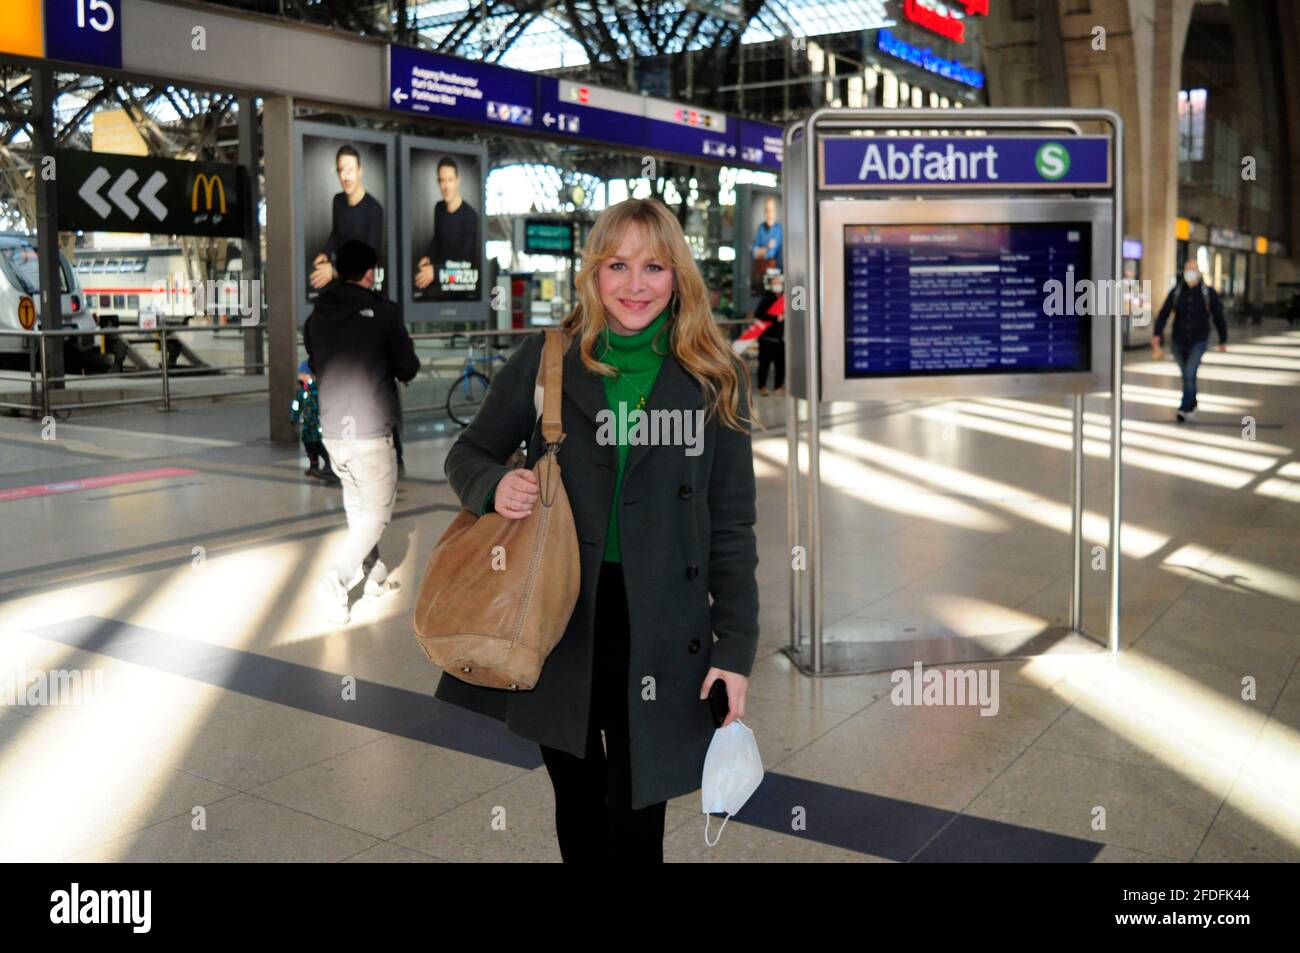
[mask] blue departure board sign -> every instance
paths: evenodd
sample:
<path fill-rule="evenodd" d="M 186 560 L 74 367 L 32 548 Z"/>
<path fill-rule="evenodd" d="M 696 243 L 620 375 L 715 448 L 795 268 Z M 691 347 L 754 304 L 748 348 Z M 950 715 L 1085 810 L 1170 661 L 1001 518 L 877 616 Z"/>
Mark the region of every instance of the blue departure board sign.
<path fill-rule="evenodd" d="M 850 378 L 921 375 L 1009 374 L 1089 371 L 1091 320 L 1048 301 L 1052 279 L 1069 289 L 1089 275 L 1091 224 L 1083 223 L 848 225 L 844 227 L 845 377 Z M 1070 293 L 1055 299 L 1073 301 Z"/>
<path fill-rule="evenodd" d="M 536 128 L 537 80 L 533 74 L 488 64 L 474 62 L 401 46 L 389 45 L 389 85 L 390 107 L 415 114 L 450 117 L 467 121 L 532 129 Z"/>

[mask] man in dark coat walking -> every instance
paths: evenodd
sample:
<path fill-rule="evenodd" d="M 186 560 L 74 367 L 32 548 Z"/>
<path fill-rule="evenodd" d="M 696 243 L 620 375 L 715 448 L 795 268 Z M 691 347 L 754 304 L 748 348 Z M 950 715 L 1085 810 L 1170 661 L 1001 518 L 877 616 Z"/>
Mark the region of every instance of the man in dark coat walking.
<path fill-rule="evenodd" d="M 638 809 L 698 789 L 714 729 L 708 702 L 698 696 L 710 667 L 749 676 L 757 652 L 758 614 L 755 481 L 750 433 L 726 427 L 713 418 L 705 425 L 701 454 L 688 456 L 680 447 L 631 446 L 625 468 L 618 516 L 631 632 L 627 694 L 632 772 L 631 808 Z M 435 693 L 438 698 L 504 721 L 512 733 L 581 758 L 586 750 L 591 695 L 596 588 L 614 491 L 616 448 L 597 440 L 598 415 L 607 405 L 602 379 L 585 368 L 577 342 L 570 341 L 564 358 L 562 420 L 566 436 L 559 457 L 582 555 L 580 596 L 564 635 L 545 663 L 537 688 L 523 693 L 472 686 L 444 673 Z M 445 468 L 450 485 L 464 507 L 478 514 L 509 467 L 503 462 L 526 439 L 530 462 L 541 456 L 542 440 L 534 389 L 545 335 L 529 335 L 494 378 L 481 408 L 448 455 Z M 704 410 L 704 395 L 699 384 L 669 352 L 647 400 L 645 410 Z M 750 410 L 742 387 L 738 414 L 748 418 Z"/>
<path fill-rule="evenodd" d="M 1188 259 L 1182 278 L 1169 293 L 1159 312 L 1151 341 L 1154 360 L 1160 360 L 1166 322 L 1173 313 L 1174 320 L 1171 336 L 1171 350 L 1181 372 L 1183 385 L 1182 398 L 1175 417 L 1180 423 L 1193 416 L 1197 408 L 1197 375 L 1200 362 L 1207 347 L 1211 320 L 1218 334 L 1220 351 L 1226 351 L 1227 330 L 1220 298 L 1215 290 L 1204 283 L 1195 259 Z"/>

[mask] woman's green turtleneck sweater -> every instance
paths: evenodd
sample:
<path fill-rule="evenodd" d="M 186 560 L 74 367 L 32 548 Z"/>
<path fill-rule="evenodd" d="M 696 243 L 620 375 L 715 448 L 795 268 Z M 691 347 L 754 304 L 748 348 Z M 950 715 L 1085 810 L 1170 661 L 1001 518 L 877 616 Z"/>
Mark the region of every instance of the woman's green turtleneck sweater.
<path fill-rule="evenodd" d="M 618 425 L 620 401 L 626 405 L 625 415 L 629 416 L 643 395 L 648 398 L 667 352 L 667 335 L 659 342 L 657 350 L 651 346 L 655 336 L 665 324 L 670 310 L 669 306 L 645 328 L 631 335 L 621 335 L 610 332 L 602 336 L 595 350 L 596 358 L 617 368 L 619 372 L 615 378 L 604 378 L 604 385 L 609 406 L 614 415 L 614 432 L 617 443 L 617 468 L 603 561 L 621 562 L 617 517 L 622 481 L 630 445 L 624 442 L 626 435 Z M 492 512 L 494 508 L 494 490 L 485 503 L 482 513 Z M 629 420 L 627 430 L 631 430 L 636 421 Z"/>
<path fill-rule="evenodd" d="M 617 442 L 617 467 L 603 559 L 609 562 L 622 562 L 617 520 L 623 477 L 629 450 L 626 437 L 636 423 L 635 418 L 629 419 L 626 429 L 619 426 L 619 419 L 628 418 L 644 396 L 648 398 L 668 350 L 667 334 L 653 347 L 653 340 L 666 323 L 670 308 L 666 309 L 643 329 L 631 335 L 620 335 L 607 330 L 596 350 L 596 358 L 619 369 L 616 377 L 603 379 L 609 406 L 614 415 L 614 432 Z M 626 404 L 626 409 L 620 413 L 619 403 Z"/>

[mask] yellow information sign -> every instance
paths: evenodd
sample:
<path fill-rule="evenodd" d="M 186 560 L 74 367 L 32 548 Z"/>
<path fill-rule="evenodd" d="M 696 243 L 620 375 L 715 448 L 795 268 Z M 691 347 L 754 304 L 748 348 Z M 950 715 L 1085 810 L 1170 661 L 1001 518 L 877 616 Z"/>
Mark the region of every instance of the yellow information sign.
<path fill-rule="evenodd" d="M 20 324 L 24 330 L 31 330 L 34 326 L 36 319 L 36 310 L 32 297 L 25 296 L 20 299 L 18 310 L 18 316 Z"/>

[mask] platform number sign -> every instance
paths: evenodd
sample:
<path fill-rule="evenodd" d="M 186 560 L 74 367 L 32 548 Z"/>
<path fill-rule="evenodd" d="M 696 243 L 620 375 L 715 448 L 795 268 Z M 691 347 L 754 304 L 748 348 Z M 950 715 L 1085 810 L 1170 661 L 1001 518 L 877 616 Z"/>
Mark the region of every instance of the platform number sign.
<path fill-rule="evenodd" d="M 83 29 L 88 27 L 102 33 L 111 31 L 116 22 L 116 13 L 108 0 L 75 0 L 77 16 L 77 27 Z M 90 17 L 86 16 L 89 7 Z M 97 18 L 102 15 L 102 19 Z"/>
<path fill-rule="evenodd" d="M 118 68 L 122 66 L 121 38 L 122 34 L 121 0 L 45 0 L 45 54 L 47 58 Z"/>

